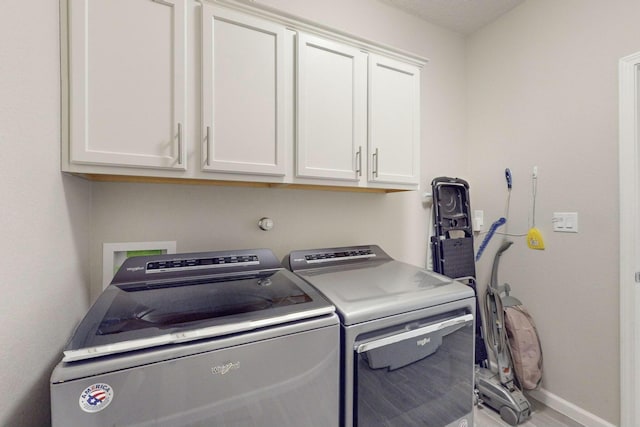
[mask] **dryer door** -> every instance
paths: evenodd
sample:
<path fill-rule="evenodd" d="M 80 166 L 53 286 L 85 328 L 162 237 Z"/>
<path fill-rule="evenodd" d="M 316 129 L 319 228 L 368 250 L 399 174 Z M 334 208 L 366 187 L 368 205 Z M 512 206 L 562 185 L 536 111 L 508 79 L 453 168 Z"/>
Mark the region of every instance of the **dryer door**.
<path fill-rule="evenodd" d="M 355 342 L 356 355 L 354 426 L 371 427 L 431 426 L 436 427 L 456 425 L 464 419 L 472 426 L 474 355 L 474 342 L 473 315 L 456 313 L 398 326 L 393 330 L 385 329 L 376 336 L 369 335 L 362 341 Z"/>

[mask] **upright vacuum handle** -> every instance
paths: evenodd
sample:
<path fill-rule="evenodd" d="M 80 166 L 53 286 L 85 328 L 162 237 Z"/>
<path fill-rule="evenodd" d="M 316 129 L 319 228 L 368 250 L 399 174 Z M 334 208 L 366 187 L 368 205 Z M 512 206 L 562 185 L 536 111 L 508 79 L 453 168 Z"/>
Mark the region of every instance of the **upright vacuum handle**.
<path fill-rule="evenodd" d="M 502 253 L 506 251 L 514 243 L 511 241 L 505 240 L 500 247 L 495 255 L 492 270 L 491 276 L 490 285 L 494 290 L 498 290 L 497 278 L 499 262 Z"/>

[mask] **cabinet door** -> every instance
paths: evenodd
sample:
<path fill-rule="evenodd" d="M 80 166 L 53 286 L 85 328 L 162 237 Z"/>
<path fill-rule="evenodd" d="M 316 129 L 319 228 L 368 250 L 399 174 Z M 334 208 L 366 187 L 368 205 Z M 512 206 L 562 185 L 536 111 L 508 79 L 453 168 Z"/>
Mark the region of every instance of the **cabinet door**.
<path fill-rule="evenodd" d="M 70 163 L 186 170 L 186 142 L 184 138 L 186 91 L 185 83 L 186 27 L 185 0 L 68 0 L 69 117 Z"/>
<path fill-rule="evenodd" d="M 420 73 L 417 67 L 384 57 L 371 54 L 369 58 L 369 146 L 370 180 L 374 182 L 408 184 L 419 184 L 420 146 Z"/>
<path fill-rule="evenodd" d="M 362 154 L 366 141 L 366 54 L 356 48 L 325 40 L 302 33 L 299 33 L 297 44 L 297 138 L 296 173 L 297 177 L 323 178 L 358 181 L 362 175 Z"/>
<path fill-rule="evenodd" d="M 284 26 L 208 4 L 202 3 L 202 110 L 203 118 L 202 155 L 204 171 L 211 171 L 283 176 L 285 172 L 284 139 Z"/>

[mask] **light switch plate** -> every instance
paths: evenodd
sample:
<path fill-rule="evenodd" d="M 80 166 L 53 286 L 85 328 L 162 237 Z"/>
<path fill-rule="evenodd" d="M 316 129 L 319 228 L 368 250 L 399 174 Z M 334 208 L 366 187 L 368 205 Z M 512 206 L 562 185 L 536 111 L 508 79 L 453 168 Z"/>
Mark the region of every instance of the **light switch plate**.
<path fill-rule="evenodd" d="M 483 231 L 484 227 L 484 211 L 482 210 L 474 210 L 473 212 L 472 223 L 472 230 L 475 232 L 479 232 Z"/>
<path fill-rule="evenodd" d="M 578 233 L 578 212 L 554 212 L 552 219 L 553 227 L 553 231 L 559 232 L 563 232 Z"/>

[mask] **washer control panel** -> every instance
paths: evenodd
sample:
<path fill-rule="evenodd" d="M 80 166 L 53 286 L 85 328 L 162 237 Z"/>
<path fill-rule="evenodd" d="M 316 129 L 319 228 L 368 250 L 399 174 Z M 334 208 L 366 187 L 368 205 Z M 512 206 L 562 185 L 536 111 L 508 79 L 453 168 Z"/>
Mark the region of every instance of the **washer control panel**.
<path fill-rule="evenodd" d="M 115 275 L 112 284 L 128 286 L 133 283 L 154 281 L 173 280 L 177 277 L 183 280 L 193 277 L 202 277 L 210 275 L 240 275 L 249 273 L 281 270 L 283 267 L 273 252 L 268 249 L 249 249 L 247 250 L 238 250 L 207 252 L 157 255 L 132 257 L 127 259 Z"/>
<path fill-rule="evenodd" d="M 146 267 L 146 273 L 152 273 L 174 271 L 183 271 L 187 270 L 211 268 L 222 267 L 258 265 L 260 260 L 257 255 L 235 255 L 214 257 L 179 259 L 175 259 L 147 262 Z"/>

